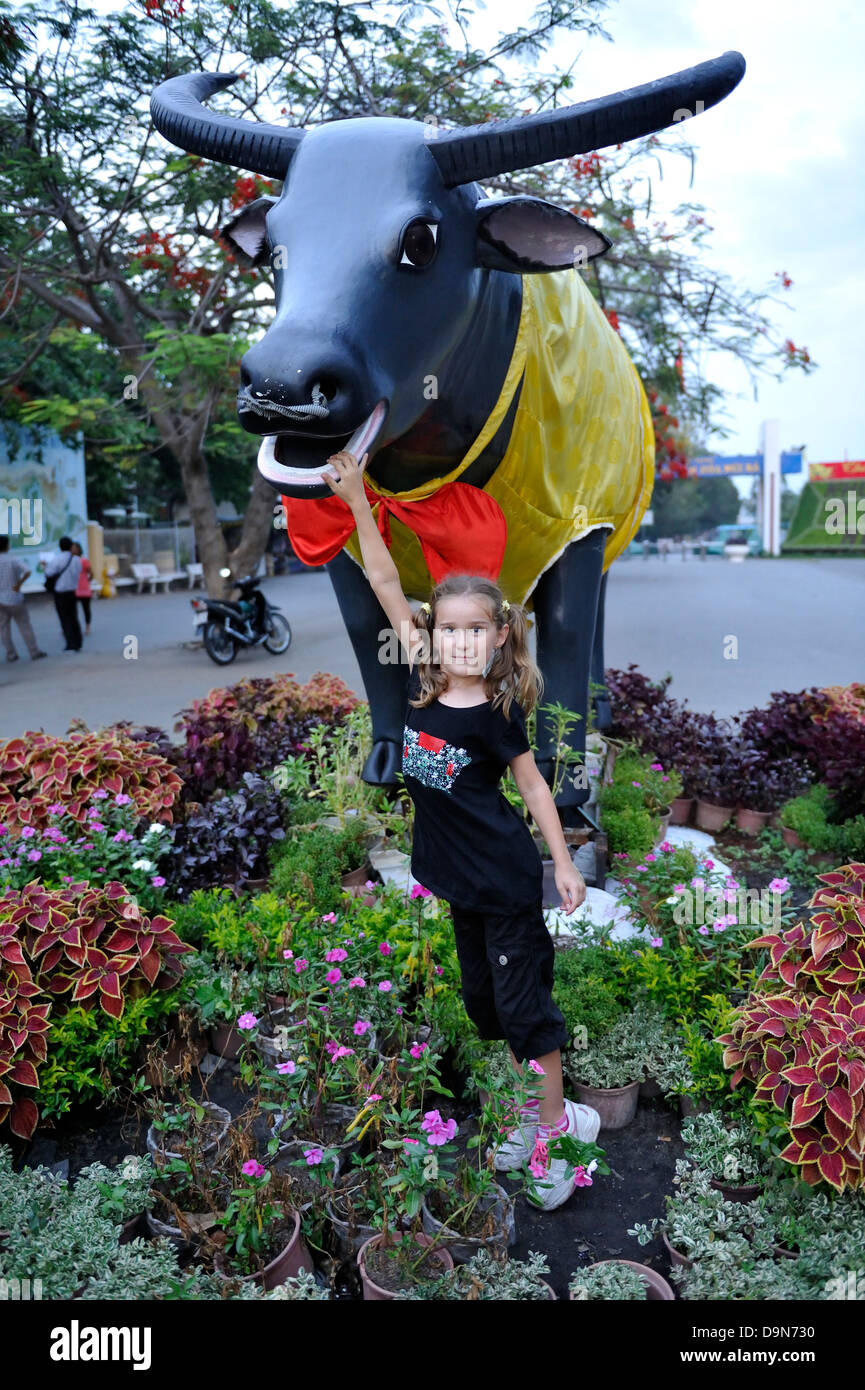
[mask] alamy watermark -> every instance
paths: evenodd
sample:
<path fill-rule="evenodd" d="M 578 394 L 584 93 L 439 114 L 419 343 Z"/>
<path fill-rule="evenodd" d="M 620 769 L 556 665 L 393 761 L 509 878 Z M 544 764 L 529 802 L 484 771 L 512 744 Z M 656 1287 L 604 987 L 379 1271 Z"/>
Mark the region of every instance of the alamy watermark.
<path fill-rule="evenodd" d="M 31 499 L 0 499 L 0 534 L 20 537 L 23 544 L 33 546 L 43 544 L 43 504 L 41 498 Z"/>
<path fill-rule="evenodd" d="M 27 1278 L 0 1278 L 0 1301 L 42 1301 L 42 1280 L 38 1278 L 33 1279 Z"/>
<path fill-rule="evenodd" d="M 699 885 L 695 890 L 687 888 L 666 901 L 673 906 L 672 918 L 675 924 L 682 926 L 730 925 L 781 926 L 781 894 L 767 889 L 759 890 L 742 888 L 706 889 Z"/>

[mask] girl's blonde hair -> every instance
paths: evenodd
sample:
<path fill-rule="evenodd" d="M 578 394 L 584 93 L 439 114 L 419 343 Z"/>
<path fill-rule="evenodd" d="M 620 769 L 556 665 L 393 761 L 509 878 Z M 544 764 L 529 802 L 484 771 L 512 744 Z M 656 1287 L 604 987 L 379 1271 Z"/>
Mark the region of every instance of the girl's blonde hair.
<path fill-rule="evenodd" d="M 521 605 L 506 602 L 500 588 L 491 579 L 470 575 L 449 575 L 434 589 L 428 605 L 422 606 L 414 616 L 415 627 L 427 636 L 426 651 L 432 654 L 432 641 L 436 623 L 437 606 L 440 600 L 454 596 L 469 596 L 485 602 L 498 631 L 508 624 L 509 630 L 504 643 L 495 652 L 492 664 L 484 681 L 486 694 L 494 709 L 500 707 L 505 717 L 509 719 L 511 705 L 516 699 L 527 715 L 535 708 L 543 688 L 542 675 L 529 654 L 526 613 Z M 447 676 L 430 660 L 419 660 L 418 665 L 420 692 L 410 703 L 415 708 L 427 708 L 447 687 Z"/>

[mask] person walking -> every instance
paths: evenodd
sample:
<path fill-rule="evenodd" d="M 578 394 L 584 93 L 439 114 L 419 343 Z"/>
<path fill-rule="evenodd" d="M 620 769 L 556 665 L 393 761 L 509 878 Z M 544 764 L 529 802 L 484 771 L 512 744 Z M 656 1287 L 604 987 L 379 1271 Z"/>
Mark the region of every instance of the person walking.
<path fill-rule="evenodd" d="M 73 553 L 73 542 L 69 536 L 63 536 L 58 543 L 60 554 L 49 561 L 45 568 L 46 589 L 53 594 L 55 606 L 66 643 L 65 651 L 80 651 L 83 639 L 77 613 L 76 591 L 81 573 L 81 559 Z"/>
<path fill-rule="evenodd" d="M 561 1051 L 570 1041 L 564 1017 L 552 997 L 555 951 L 543 914 L 543 874 L 541 858 L 525 820 L 504 797 L 498 785 L 507 768 L 551 853 L 564 911 L 569 914 L 585 900 L 586 884 L 571 860 L 551 791 L 537 768 L 526 731 L 526 714 L 536 705 L 542 678 L 529 653 L 525 610 L 505 598 L 495 581 L 479 575 L 446 575 L 414 616 L 400 585 L 398 570 L 375 523 L 363 485 L 363 462 L 344 449 L 331 456 L 324 477 L 333 493 L 347 504 L 354 517 L 366 575 L 410 662 L 408 703 L 403 740 L 403 777 L 415 810 L 411 867 L 414 878 L 450 906 L 466 1011 L 483 1039 L 506 1039 L 516 1073 L 525 1076 L 524 1065 L 538 1077 L 539 1096 L 522 1104 L 494 1157 L 495 1170 L 505 1172 L 525 1161 L 535 1181 L 529 1200 L 549 1212 L 571 1197 L 578 1173 L 562 1153 L 561 1137 L 593 1144 L 601 1125 L 597 1111 L 563 1097 Z"/>
<path fill-rule="evenodd" d="M 43 658 L 48 654 L 38 649 L 21 586 L 31 573 L 22 561 L 9 552 L 9 535 L 0 535 L 0 631 L 8 663 L 19 659 L 14 644 L 11 625 L 14 618 L 32 660 Z"/>
<path fill-rule="evenodd" d="M 91 584 L 92 574 L 92 568 L 79 543 L 73 542 L 72 553 L 81 559 L 81 572 L 76 589 L 76 599 L 81 605 L 85 621 L 84 636 L 89 635 L 91 630 L 91 600 L 93 596 Z"/>

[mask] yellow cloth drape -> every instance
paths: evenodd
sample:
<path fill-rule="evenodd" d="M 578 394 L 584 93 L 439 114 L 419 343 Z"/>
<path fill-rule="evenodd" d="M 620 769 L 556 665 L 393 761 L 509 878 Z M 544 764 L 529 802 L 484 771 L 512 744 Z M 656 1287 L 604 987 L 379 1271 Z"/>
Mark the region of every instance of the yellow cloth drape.
<path fill-rule="evenodd" d="M 499 583 L 506 597 L 525 603 L 539 579 L 571 542 L 601 526 L 609 529 L 604 556 L 604 570 L 628 546 L 650 501 L 654 479 L 654 434 L 648 403 L 633 362 L 576 270 L 524 276 L 521 318 L 513 353 L 499 399 L 469 451 L 456 469 L 411 491 L 393 494 L 366 479 L 373 490 L 408 501 L 426 498 L 444 484 L 456 481 L 490 440 L 503 419 L 523 373 L 524 380 L 507 451 L 484 490 L 500 504 L 508 525 L 508 540 Z M 406 595 L 425 599 L 433 586 L 416 536 L 396 519 L 391 519 L 391 551 Z M 346 543 L 350 554 L 361 563 L 356 534 Z"/>

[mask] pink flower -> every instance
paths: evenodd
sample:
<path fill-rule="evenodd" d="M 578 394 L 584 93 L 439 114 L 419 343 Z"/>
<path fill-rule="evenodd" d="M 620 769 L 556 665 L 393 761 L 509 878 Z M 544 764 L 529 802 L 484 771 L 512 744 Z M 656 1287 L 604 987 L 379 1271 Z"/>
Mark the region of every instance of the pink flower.
<path fill-rule="evenodd" d="M 376 889 L 378 885 L 372 880 L 367 880 L 364 884 L 365 890 L 372 891 Z"/>
<path fill-rule="evenodd" d="M 354 1050 L 340 1045 L 331 1055 L 331 1060 L 335 1061 L 345 1056 L 354 1055 Z"/>
<path fill-rule="evenodd" d="M 34 849 L 29 851 L 26 857 L 30 861 L 35 862 L 41 859 L 42 855 L 41 851 Z"/>
<path fill-rule="evenodd" d="M 444 972 L 443 968 L 439 966 L 435 966 L 434 970 L 437 976 L 443 976 Z"/>
<path fill-rule="evenodd" d="M 641 787 L 641 782 L 640 782 L 636 780 L 632 780 L 632 785 L 636 787 Z"/>
<path fill-rule="evenodd" d="M 132 799 L 128 794 L 120 793 L 115 796 L 114 800 L 116 805 L 121 806 L 130 804 Z"/>
<path fill-rule="evenodd" d="M 319 919 L 323 922 L 334 923 L 338 920 L 334 912 L 329 913 L 324 915 Z"/>
<path fill-rule="evenodd" d="M 701 877 L 696 877 L 691 880 L 691 887 L 697 889 L 705 887 L 705 880 Z"/>
<path fill-rule="evenodd" d="M 542 1178 L 546 1173 L 549 1159 L 548 1148 L 544 1140 L 538 1139 L 535 1144 L 529 1164 L 529 1170 L 536 1178 Z"/>
<path fill-rule="evenodd" d="M 668 775 L 664 774 L 661 778 L 662 782 L 667 782 L 670 780 Z"/>
<path fill-rule="evenodd" d="M 293 1075 L 296 1071 L 296 1063 L 292 1060 L 288 1060 L 278 1064 L 276 1069 L 278 1073 L 285 1075 Z"/>
<path fill-rule="evenodd" d="M 124 829 L 120 829 L 112 838 L 113 842 L 122 843 L 129 842 L 133 838 L 131 834 Z"/>
<path fill-rule="evenodd" d="M 244 1175 L 257 1178 L 265 1176 L 266 1169 L 254 1159 L 250 1159 L 242 1165 L 241 1171 Z"/>
<path fill-rule="evenodd" d="M 392 947 L 386 941 L 379 944 L 378 950 L 381 954 L 386 957 L 392 954 Z"/>
<path fill-rule="evenodd" d="M 256 1027 L 258 1023 L 258 1019 L 250 1010 L 242 1014 L 237 1020 L 236 1026 L 240 1030 L 244 1031 L 251 1030 Z"/>
<path fill-rule="evenodd" d="M 789 880 L 785 877 L 779 878 L 775 877 L 768 886 L 770 892 L 779 894 L 786 892 L 789 887 Z"/>
<path fill-rule="evenodd" d="M 400 1016 L 404 1013 L 402 1007 L 398 1006 L 397 1006 L 395 1010 L 395 1013 Z"/>
<path fill-rule="evenodd" d="M 358 1036 L 365 1034 L 371 1026 L 368 1021 L 358 1020 L 353 1024 L 353 1033 Z"/>
<path fill-rule="evenodd" d="M 91 800 L 96 800 L 107 799 L 109 794 L 108 792 L 102 789 L 98 789 L 92 793 Z"/>
<path fill-rule="evenodd" d="M 678 884 L 673 887 L 673 894 L 680 894 L 686 892 L 686 888 L 684 884 Z"/>
<path fill-rule="evenodd" d="M 728 913 L 722 920 L 728 925 L 737 925 L 737 918 L 735 913 Z"/>
<path fill-rule="evenodd" d="M 348 988 L 352 988 L 365 987 L 365 981 L 363 977 L 359 976 L 354 976 L 348 982 Z"/>
<path fill-rule="evenodd" d="M 95 820 L 91 822 L 90 827 L 91 831 L 97 832 L 101 832 L 105 830 L 105 825 L 102 823 Z"/>
<path fill-rule="evenodd" d="M 383 981 L 379 983 L 378 988 L 379 992 L 389 992 L 392 990 L 393 986 L 390 981 Z"/>
<path fill-rule="evenodd" d="M 324 1155 L 322 1148 L 312 1148 L 304 1151 L 304 1157 L 308 1166 L 315 1166 L 320 1164 L 323 1160 Z"/>
<path fill-rule="evenodd" d="M 714 861 L 708 858 L 702 861 L 702 867 L 707 871 L 711 871 L 714 867 Z"/>
<path fill-rule="evenodd" d="M 368 1097 L 365 1103 L 367 1105 L 371 1105 L 378 1101 L 382 1099 L 382 1095 L 379 1093 L 371 1093 Z"/>
<path fill-rule="evenodd" d="M 723 900 L 727 902 L 735 902 L 737 897 L 737 890 L 731 887 L 723 889 L 722 896 Z"/>
<path fill-rule="evenodd" d="M 285 960 L 289 960 L 293 959 L 293 950 L 289 949 L 284 949 L 283 952 L 283 956 Z"/>
<path fill-rule="evenodd" d="M 663 937 L 651 937 L 651 943 L 652 947 L 659 948 L 663 946 Z"/>
<path fill-rule="evenodd" d="M 335 984 L 342 978 L 341 971 L 336 967 L 327 972 L 325 978 L 326 982 L 330 984 Z"/>
<path fill-rule="evenodd" d="M 613 857 L 618 859 L 622 859 L 626 860 L 630 857 L 627 852 L 616 852 Z"/>
<path fill-rule="evenodd" d="M 726 930 L 726 924 L 724 919 L 720 919 L 713 923 L 713 930 L 716 932 L 722 932 Z"/>
<path fill-rule="evenodd" d="M 647 872 L 648 870 L 646 865 L 643 864 L 635 866 L 635 872 Z"/>
<path fill-rule="evenodd" d="M 404 1145 L 418 1145 L 419 1141 L 415 1138 L 405 1137 L 403 1140 Z"/>
<path fill-rule="evenodd" d="M 708 934 L 708 927 L 705 925 L 701 925 L 698 929 L 699 934 L 706 935 Z"/>
<path fill-rule="evenodd" d="M 541 1065 L 534 1059 L 529 1059 L 528 1064 L 531 1071 L 538 1075 L 545 1075 L 545 1072 Z"/>
<path fill-rule="evenodd" d="M 650 765 L 650 770 L 655 771 L 663 771 L 663 764 L 656 762 L 651 764 Z"/>
<path fill-rule="evenodd" d="M 308 968 L 309 964 L 308 960 L 304 958 L 300 958 L 295 961 L 295 971 L 299 974 L 304 972 Z"/>
<path fill-rule="evenodd" d="M 36 830 L 30 826 L 25 826 L 21 829 L 20 836 L 23 839 L 33 838 L 36 834 Z"/>
<path fill-rule="evenodd" d="M 573 1183 L 573 1187 L 584 1187 L 593 1185 L 593 1180 L 586 1169 L 583 1165 L 576 1165 Z"/>
<path fill-rule="evenodd" d="M 60 815 L 64 814 L 65 810 L 64 806 L 60 803 L 53 803 L 47 808 L 50 815 Z"/>
<path fill-rule="evenodd" d="M 347 951 L 341 948 L 334 948 L 325 953 L 325 960 L 328 962 L 341 962 L 347 958 Z"/>
<path fill-rule="evenodd" d="M 438 1110 L 433 1110 L 425 1113 L 421 1126 L 427 1135 L 427 1140 L 431 1147 L 442 1145 L 452 1139 L 457 1131 L 457 1123 L 452 1118 L 444 1122 Z"/>
<path fill-rule="evenodd" d="M 165 886 L 166 881 L 164 877 L 158 875 L 151 878 L 151 883 L 153 887 L 158 888 Z"/>
<path fill-rule="evenodd" d="M 658 847 L 659 851 L 665 853 L 674 851 L 675 847 L 671 842 L 664 840 Z"/>
<path fill-rule="evenodd" d="M 410 1049 L 410 1054 L 414 1059 L 419 1059 L 428 1046 L 426 1043 L 414 1043 Z"/>
<path fill-rule="evenodd" d="M 413 899 L 431 896 L 431 891 L 419 884 L 417 884 L 412 888 L 410 896 Z"/>
<path fill-rule="evenodd" d="M 647 863 L 652 862 L 656 862 L 657 856 L 651 853 L 644 856 Z"/>

